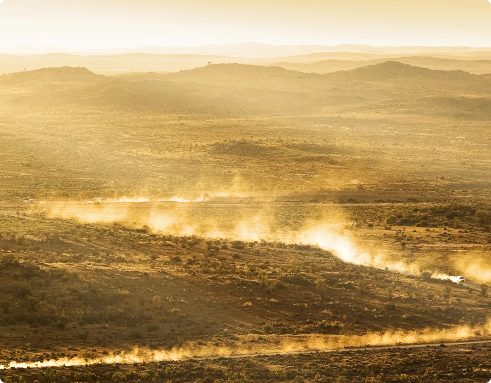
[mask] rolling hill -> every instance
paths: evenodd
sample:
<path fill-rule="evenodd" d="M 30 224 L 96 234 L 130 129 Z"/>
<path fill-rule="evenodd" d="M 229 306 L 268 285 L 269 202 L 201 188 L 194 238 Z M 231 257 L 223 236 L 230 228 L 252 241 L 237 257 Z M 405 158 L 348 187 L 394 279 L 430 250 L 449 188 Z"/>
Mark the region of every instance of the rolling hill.
<path fill-rule="evenodd" d="M 102 79 L 102 77 L 94 73 L 83 67 L 57 67 L 55 68 L 44 68 L 32 71 L 19 72 L 0 78 L 0 83 L 7 85 L 33 83 L 59 83 L 82 82 L 90 82 Z"/>
<path fill-rule="evenodd" d="M 4 91 L 3 99 L 13 104 L 34 107 L 51 105 L 76 104 L 98 106 L 114 110 L 152 110 L 165 113 L 258 114 L 284 115 L 351 111 L 365 108 L 387 112 L 420 113 L 421 108 L 428 107 L 425 113 L 453 113 L 468 110 L 474 113 L 479 107 L 469 108 L 469 104 L 484 105 L 490 93 L 488 76 L 480 76 L 461 71 L 443 71 L 417 67 L 392 61 L 324 75 L 304 73 L 281 68 L 238 64 L 218 64 L 172 73 L 151 73 L 108 77 L 95 74 L 84 68 L 49 68 L 12 74 L 0 78 Z M 439 103 L 437 110 L 433 109 L 436 99 L 444 99 L 454 101 Z"/>
<path fill-rule="evenodd" d="M 447 71 L 456 70 L 460 70 L 475 74 L 486 74 L 491 73 L 491 60 L 461 60 L 438 57 L 410 56 L 403 56 L 399 57 L 395 56 L 394 57 L 366 58 L 361 58 L 351 57 L 348 59 L 331 59 L 305 63 L 299 62 L 290 62 L 286 61 L 269 64 L 271 66 L 281 67 L 285 69 L 309 73 L 325 74 L 343 70 L 350 70 L 366 66 L 379 64 L 390 61 L 436 70 L 443 70 Z"/>

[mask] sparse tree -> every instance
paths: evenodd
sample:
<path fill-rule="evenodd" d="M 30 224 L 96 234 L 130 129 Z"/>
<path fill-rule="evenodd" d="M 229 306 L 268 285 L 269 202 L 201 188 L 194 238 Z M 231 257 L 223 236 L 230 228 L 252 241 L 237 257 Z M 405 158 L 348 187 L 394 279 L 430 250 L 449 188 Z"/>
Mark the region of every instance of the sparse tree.
<path fill-rule="evenodd" d="M 34 297 L 30 296 L 32 297 L 27 297 L 26 302 L 27 307 L 28 311 L 33 312 L 37 311 L 39 304 L 40 303 L 38 299 Z"/>
<path fill-rule="evenodd" d="M 127 379 L 126 375 L 122 372 L 115 372 L 112 376 L 111 381 L 116 383 L 125 382 Z"/>
<path fill-rule="evenodd" d="M 388 296 L 391 301 L 393 297 L 393 294 L 394 290 L 392 286 L 390 286 L 387 290 Z"/>
<path fill-rule="evenodd" d="M 268 286 L 268 282 L 267 277 L 263 274 L 260 279 L 260 284 L 262 288 L 266 288 Z"/>
<path fill-rule="evenodd" d="M 316 288 L 323 299 L 324 298 L 327 296 L 327 285 L 325 280 L 323 279 L 317 279 L 315 282 Z"/>
<path fill-rule="evenodd" d="M 356 288 L 359 293 L 363 295 L 364 294 L 368 291 L 369 284 L 367 283 L 369 282 L 364 279 L 360 279 L 358 282 L 357 286 Z"/>
<path fill-rule="evenodd" d="M 478 220 L 481 225 L 486 223 L 489 218 L 489 213 L 483 210 L 477 210 L 475 214 L 476 219 Z"/>
<path fill-rule="evenodd" d="M 485 285 L 481 285 L 481 287 L 480 296 L 484 297 L 488 297 L 487 296 L 488 287 Z"/>
<path fill-rule="evenodd" d="M 445 299 L 449 299 L 451 296 L 451 287 L 447 285 L 444 290 L 445 291 L 443 295 L 443 296 Z"/>
<path fill-rule="evenodd" d="M 425 271 L 421 273 L 421 277 L 425 280 L 427 281 L 431 280 L 432 274 L 431 272 Z"/>

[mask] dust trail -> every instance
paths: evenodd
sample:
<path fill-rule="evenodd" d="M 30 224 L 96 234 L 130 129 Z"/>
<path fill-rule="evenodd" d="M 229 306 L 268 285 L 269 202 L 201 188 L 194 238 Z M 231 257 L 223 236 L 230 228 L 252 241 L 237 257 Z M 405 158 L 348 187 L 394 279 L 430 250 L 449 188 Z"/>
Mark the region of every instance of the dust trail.
<path fill-rule="evenodd" d="M 99 222 L 103 223 L 118 222 L 123 224 L 133 221 L 142 226 L 146 226 L 156 233 L 179 236 L 186 235 L 196 235 L 211 238 L 222 238 L 247 241 L 258 241 L 262 240 L 292 244 L 300 244 L 317 246 L 324 250 L 331 252 L 345 262 L 389 270 L 410 275 L 421 275 L 421 270 L 417 264 L 408 264 L 401 261 L 392 261 L 385 255 L 377 251 L 369 252 L 357 245 L 354 239 L 343 230 L 346 225 L 346 220 L 336 216 L 333 211 L 333 216 L 326 218 L 332 223 L 316 222 L 302 222 L 296 230 L 286 227 L 278 229 L 271 219 L 275 211 L 268 209 L 251 214 L 244 208 L 243 216 L 229 221 L 227 217 L 215 217 L 212 212 L 208 211 L 207 216 L 199 218 L 193 208 L 194 204 L 187 202 L 200 202 L 205 197 L 194 200 L 189 200 L 175 196 L 171 201 L 180 202 L 185 206 L 189 206 L 188 210 L 177 210 L 171 206 L 154 205 L 150 204 L 144 212 L 134 213 L 130 204 L 95 204 L 90 206 L 73 203 L 58 204 L 50 207 L 46 206 L 49 210 L 48 215 L 54 218 L 75 219 L 84 222 Z"/>
<path fill-rule="evenodd" d="M 389 346 L 401 344 L 420 344 L 469 339 L 491 335 L 491 320 L 484 325 L 475 327 L 467 326 L 462 326 L 446 329 L 428 329 L 421 331 L 395 331 L 383 333 L 370 333 L 360 336 L 334 336 L 314 335 L 283 338 L 278 345 L 262 345 L 247 347 L 240 346 L 236 347 L 204 346 L 191 345 L 173 349 L 169 351 L 135 348 L 129 353 L 124 352 L 94 359 L 75 358 L 71 359 L 66 358 L 55 360 L 46 360 L 42 362 L 19 362 L 13 361 L 6 365 L 0 366 L 0 370 L 15 368 L 32 368 L 78 366 L 85 366 L 99 364 L 126 364 L 168 361 L 177 361 L 191 359 L 200 359 L 224 357 L 244 357 L 257 355 L 280 354 L 291 354 L 316 351 L 329 351 L 338 350 L 349 347 L 382 346 Z"/>
<path fill-rule="evenodd" d="M 434 273 L 431 277 L 431 278 L 436 279 L 445 280 L 449 280 L 455 283 L 461 283 L 461 281 L 458 276 L 451 276 L 446 274 Z"/>
<path fill-rule="evenodd" d="M 288 244 L 301 244 L 315 246 L 332 253 L 345 262 L 387 270 L 407 275 L 420 276 L 423 272 L 419 264 L 393 260 L 379 250 L 366 250 L 366 246 L 360 246 L 345 228 L 350 225 L 342 213 L 333 208 L 329 210 L 329 214 L 311 221 L 307 219 L 297 222 L 296 228 L 285 226 L 279 227 L 273 218 L 276 212 L 274 207 L 262 207 L 258 210 L 248 210 L 251 206 L 243 205 L 223 215 L 217 214 L 216 205 L 199 204 L 210 199 L 207 194 L 187 198 L 176 196 L 166 199 L 156 199 L 152 200 L 142 197 L 135 197 L 104 201 L 87 205 L 71 202 L 39 205 L 45 208 L 49 216 L 54 218 L 75 219 L 85 223 L 119 223 L 132 227 L 146 227 L 153 232 L 166 235 L 185 236 L 195 235 L 215 239 L 221 238 L 233 240 L 282 242 Z M 463 264 L 456 270 L 463 270 L 462 274 L 472 276 L 481 281 L 491 281 L 491 270 L 482 262 L 477 261 Z M 459 284 L 457 276 L 446 275 L 437 269 L 430 270 L 433 279 L 447 279 Z"/>
<path fill-rule="evenodd" d="M 454 267 L 459 270 L 461 270 L 463 275 L 470 276 L 475 280 L 481 283 L 487 283 L 491 282 L 491 269 L 489 261 L 489 254 L 483 253 L 477 253 L 471 252 L 464 257 L 460 256 L 454 261 Z"/>
<path fill-rule="evenodd" d="M 317 246 L 322 249 L 331 252 L 342 260 L 350 263 L 384 269 L 417 276 L 421 274 L 421 270 L 417 264 L 408 264 L 401 261 L 396 262 L 388 260 L 387 256 L 377 251 L 371 252 L 362 249 L 344 229 L 347 225 L 346 220 L 338 217 L 327 217 L 332 222 L 326 223 L 317 221 L 309 222 L 302 222 L 301 227 L 295 230 L 285 227 L 280 229 L 276 228 L 270 217 L 274 215 L 272 210 L 259 212 L 233 223 L 231 227 L 220 226 L 220 222 L 213 217 L 207 217 L 205 224 L 200 223 L 192 214 L 192 209 L 190 216 L 180 216 L 170 212 L 152 212 L 148 217 L 145 224 L 156 233 L 178 235 L 195 235 L 213 238 L 222 238 L 246 241 L 258 241 L 262 240 L 274 242 L 282 242 L 286 244 L 299 244 Z"/>
<path fill-rule="evenodd" d="M 149 202 L 152 200 L 150 198 L 144 197 L 135 197 L 137 198 L 129 197 L 123 197 L 118 199 L 114 199 L 100 200 L 100 202 L 113 203 L 144 203 Z"/>
<path fill-rule="evenodd" d="M 49 212 L 49 216 L 55 218 L 75 218 L 79 221 L 85 223 L 106 223 L 123 222 L 127 217 L 127 209 L 118 205 L 108 204 L 102 204 L 90 200 L 89 202 L 79 203 L 66 202 L 48 206 Z M 45 207 L 44 202 L 40 206 Z M 87 206 L 86 203 L 90 203 L 90 206 Z"/>
<path fill-rule="evenodd" d="M 209 200 L 209 198 L 202 196 L 196 199 L 188 199 L 181 197 L 179 197 L 175 196 L 177 197 L 172 197 L 166 200 L 159 200 L 162 202 L 178 202 L 182 203 L 199 202 L 204 202 Z"/>
<path fill-rule="evenodd" d="M 341 233 L 330 225 L 318 225 L 295 235 L 288 241 L 292 243 L 302 243 L 316 245 L 324 250 L 331 251 L 343 261 L 350 263 L 384 269 L 412 275 L 421 275 L 419 265 L 415 264 L 408 264 L 401 261 L 395 262 L 388 260 L 386 256 L 380 253 L 371 254 L 357 246 L 352 238 L 345 234 Z"/>

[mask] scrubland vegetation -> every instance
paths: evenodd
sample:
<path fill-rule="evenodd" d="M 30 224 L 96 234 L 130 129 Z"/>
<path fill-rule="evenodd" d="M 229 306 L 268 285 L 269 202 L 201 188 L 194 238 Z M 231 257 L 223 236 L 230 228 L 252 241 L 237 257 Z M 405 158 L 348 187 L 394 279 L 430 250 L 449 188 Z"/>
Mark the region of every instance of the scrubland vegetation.
<path fill-rule="evenodd" d="M 314 336 L 361 336 L 368 332 L 417 331 L 486 324 L 491 303 L 487 285 L 491 280 L 489 253 L 491 242 L 489 95 L 490 78 L 475 68 L 474 72 L 432 70 L 391 61 L 330 74 L 305 73 L 273 67 L 232 64 L 215 65 L 174 73 L 150 73 L 108 77 L 97 75 L 84 68 L 51 68 L 0 76 L 0 345 L 0 362 L 79 358 L 87 360 L 132 349 L 169 350 L 188 345 L 258 349 L 278 346 L 283 340 Z M 127 365 L 5 370 L 0 375 L 4 383 L 23 382 L 223 381 L 414 382 L 479 381 L 487 372 L 488 345 L 455 348 L 358 351 L 235 359 L 195 360 Z M 336 225 L 341 235 L 369 254 L 383 254 L 387 262 L 418 266 L 412 274 L 343 262 L 337 252 L 314 243 L 287 241 L 289 235 L 320 224 Z M 464 285 L 434 278 L 436 272 L 467 277 Z"/>
<path fill-rule="evenodd" d="M 1 342 L 5 346 L 0 356 L 3 361 L 18 360 L 28 361 L 78 357 L 82 354 L 89 358 L 103 355 L 107 351 L 131 349 L 135 345 L 152 349 L 169 349 L 190 343 L 233 346 L 273 344 L 283 337 L 313 334 L 338 335 L 362 335 L 368 331 L 384 331 L 391 328 L 410 330 L 485 323 L 491 302 L 487 293 L 444 281 L 405 276 L 386 271 L 345 264 L 330 253 L 308 245 L 289 245 L 279 242 L 251 242 L 162 235 L 116 225 L 92 225 L 25 215 L 2 217 L 1 296 L 0 324 L 3 328 Z M 275 379 L 275 369 L 265 368 L 263 379 Z M 188 372 L 176 372 L 176 378 L 187 380 L 196 366 Z M 291 372 L 280 379 L 294 379 L 299 373 Z M 130 379 L 136 378 L 131 369 L 122 372 Z M 44 371 L 31 374 L 44 381 Z M 118 368 L 109 376 L 105 370 L 102 381 L 115 374 Z M 216 374 L 234 374 L 226 369 Z M 138 369 L 140 375 L 146 370 Z"/>

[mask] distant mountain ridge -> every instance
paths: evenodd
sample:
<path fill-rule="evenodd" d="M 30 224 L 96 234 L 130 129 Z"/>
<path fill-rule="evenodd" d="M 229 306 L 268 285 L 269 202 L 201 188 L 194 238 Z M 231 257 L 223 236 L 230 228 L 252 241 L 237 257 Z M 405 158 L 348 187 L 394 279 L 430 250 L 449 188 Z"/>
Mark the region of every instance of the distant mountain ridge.
<path fill-rule="evenodd" d="M 470 118 L 488 118 L 491 95 L 491 78 L 486 75 L 475 75 L 462 71 L 449 71 L 433 70 L 390 61 L 382 63 L 328 74 L 312 74 L 293 71 L 282 68 L 239 64 L 215 64 L 176 73 L 138 73 L 121 76 L 107 76 L 97 75 L 85 68 L 49 68 L 0 76 L 0 85 L 4 91 L 2 102 L 17 106 L 21 105 L 44 108 L 54 105 L 89 106 L 103 107 L 113 111 L 138 110 L 149 110 L 161 113 L 189 113 L 231 115 L 309 115 L 319 113 L 340 113 L 344 111 L 354 112 L 368 110 L 382 113 L 431 114 L 456 114 Z"/>
<path fill-rule="evenodd" d="M 436 70 L 442 70 L 446 71 L 457 70 L 462 70 L 474 74 L 486 74 L 491 73 L 491 60 L 472 60 L 452 59 L 439 57 L 423 56 L 394 56 L 396 57 L 359 59 L 330 59 L 312 62 L 277 62 L 269 64 L 269 66 L 276 66 L 291 70 L 309 73 L 325 74 L 343 70 L 350 70 L 367 66 L 372 65 L 380 64 L 388 61 L 392 61 L 417 67 L 421 67 Z"/>
<path fill-rule="evenodd" d="M 444 46 L 440 47 L 422 46 L 378 47 L 361 44 L 348 44 L 328 46 L 320 45 L 279 45 L 249 42 L 229 44 L 217 44 L 189 47 L 167 46 L 145 46 L 138 48 L 100 49 L 71 49 L 51 47 L 47 48 L 31 48 L 27 47 L 11 48 L 0 48 L 0 54 L 19 55 L 34 55 L 58 53 L 63 53 L 77 55 L 117 55 L 131 53 L 143 53 L 165 55 L 185 54 L 255 58 L 269 58 L 295 56 L 326 53 L 361 53 L 370 55 L 397 54 L 449 54 L 453 55 L 466 54 L 473 52 L 491 53 L 491 47 Z"/>
<path fill-rule="evenodd" d="M 242 76 L 251 80 L 259 78 L 282 78 L 296 80 L 300 79 L 307 80 L 316 80 L 323 81 L 327 79 L 339 79 L 344 78 L 352 80 L 365 81 L 412 80 L 418 79 L 426 80 L 435 79 L 452 81 L 457 79 L 460 81 L 464 80 L 475 81 L 480 77 L 461 70 L 446 71 L 424 68 L 389 60 L 376 64 L 364 66 L 355 69 L 339 71 L 324 75 L 312 73 L 304 73 L 273 66 L 262 66 L 238 64 L 216 64 L 194 69 L 181 71 L 177 73 L 168 75 L 167 78 L 173 79 L 193 81 L 198 79 L 202 81 L 207 80 L 219 82 L 225 82 L 230 81 L 230 77 L 237 77 Z"/>
<path fill-rule="evenodd" d="M 402 79 L 422 79 L 426 80 L 437 79 L 452 81 L 457 80 L 465 80 L 472 81 L 489 77 L 471 74 L 460 70 L 445 71 L 425 68 L 389 60 L 381 63 L 363 66 L 355 69 L 338 71 L 333 73 L 325 74 L 306 73 L 273 66 L 264 66 L 232 63 L 228 64 L 212 64 L 194 69 L 184 70 L 174 73 L 155 73 L 141 74 L 148 80 L 152 78 L 169 81 L 185 81 L 192 82 L 198 80 L 206 82 L 211 81 L 215 84 L 224 83 L 234 86 L 234 83 L 228 83 L 229 79 L 242 77 L 246 80 L 257 81 L 264 79 L 314 80 L 323 81 L 328 79 L 343 78 L 361 81 L 382 81 Z M 0 78 L 4 81 L 28 81 L 51 82 L 89 81 L 98 79 L 111 78 L 96 74 L 84 67 L 66 67 L 54 67 L 14 73 Z"/>
<path fill-rule="evenodd" d="M 69 53 L 53 53 L 42 55 L 0 55 L 0 74 L 7 74 L 21 71 L 25 69 L 32 70 L 50 67 L 85 67 L 97 74 L 106 74 L 158 72 L 174 72 L 206 66 L 210 62 L 214 64 L 241 64 L 277 66 L 298 72 L 323 74 L 341 70 L 348 70 L 372 64 L 380 63 L 390 60 L 421 67 L 443 70 L 462 70 L 477 74 L 491 73 L 491 51 L 472 53 L 433 53 L 422 56 L 382 53 L 384 54 L 337 52 L 325 52 L 302 55 L 265 58 L 254 58 L 185 53 L 179 54 L 167 54 L 127 52 L 118 54 L 80 55 Z"/>

